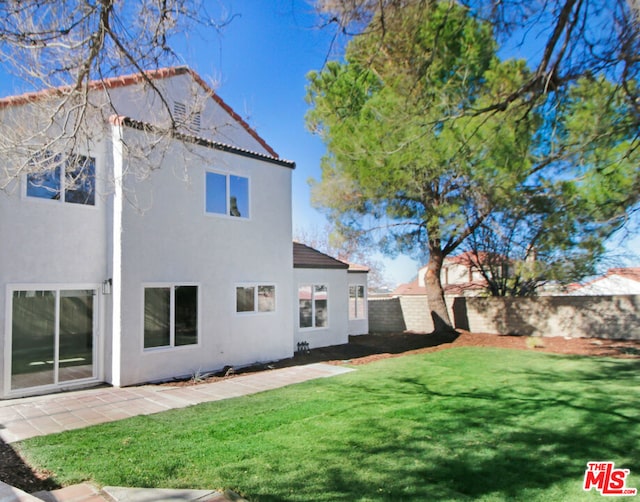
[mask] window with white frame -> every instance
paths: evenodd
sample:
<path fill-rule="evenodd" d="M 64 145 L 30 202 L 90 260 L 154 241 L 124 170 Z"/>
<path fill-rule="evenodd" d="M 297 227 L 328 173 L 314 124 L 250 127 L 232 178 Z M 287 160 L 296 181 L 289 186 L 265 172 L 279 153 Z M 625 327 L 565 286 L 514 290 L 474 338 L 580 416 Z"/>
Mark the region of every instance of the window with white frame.
<path fill-rule="evenodd" d="M 70 155 L 63 159 L 58 156 L 52 156 L 44 160 L 45 163 L 50 164 L 52 168 L 27 174 L 26 181 L 26 196 L 31 197 L 84 205 L 95 205 L 95 159 L 84 155 Z"/>
<path fill-rule="evenodd" d="M 298 291 L 299 313 L 299 328 L 323 328 L 328 326 L 328 289 L 326 285 L 300 285 Z"/>
<path fill-rule="evenodd" d="M 173 347 L 198 344 L 198 287 L 191 285 L 168 285 L 170 286 L 144 287 L 144 348 Z"/>
<path fill-rule="evenodd" d="M 366 318 L 366 306 L 365 289 L 364 285 L 349 285 L 349 319 L 362 319 Z"/>
<path fill-rule="evenodd" d="M 275 311 L 275 285 L 256 285 L 244 285 L 236 287 L 236 313 L 263 313 Z"/>
<path fill-rule="evenodd" d="M 249 218 L 249 178 L 230 174 L 225 174 L 208 171 L 206 173 L 206 185 L 205 208 L 207 213 L 223 215 L 242 218 Z"/>
<path fill-rule="evenodd" d="M 11 389 L 15 390 L 46 385 L 65 384 L 72 381 L 95 378 L 95 365 L 96 289 L 69 289 L 62 287 L 31 289 L 21 287 L 14 290 L 11 295 L 10 327 L 11 347 Z"/>

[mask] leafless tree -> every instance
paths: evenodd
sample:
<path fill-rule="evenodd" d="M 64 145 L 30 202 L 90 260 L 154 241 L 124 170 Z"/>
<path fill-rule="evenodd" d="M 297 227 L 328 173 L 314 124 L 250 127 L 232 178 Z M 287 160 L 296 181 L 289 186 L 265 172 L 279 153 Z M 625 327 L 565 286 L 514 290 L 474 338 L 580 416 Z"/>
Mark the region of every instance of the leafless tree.
<path fill-rule="evenodd" d="M 134 2 L 113 0 L 5 0 L 0 3 L 0 61 L 5 72 L 13 75 L 20 84 L 16 99 L 4 99 L 0 104 L 0 189 L 9 189 L 20 175 L 46 170 L 66 162 L 67 156 L 103 134 L 109 116 L 115 112 L 108 87 L 100 83 L 120 75 L 135 75 L 153 95 L 162 120 L 158 120 L 147 148 L 160 148 L 171 133 L 186 129 L 198 112 L 197 105 L 182 113 L 175 112 L 149 71 L 179 63 L 181 57 L 172 49 L 172 41 L 198 28 L 220 30 L 231 18 L 223 13 L 217 12 L 218 21 L 205 10 L 209 3 L 201 0 L 139 0 Z M 149 152 L 139 152 L 140 157 L 147 157 Z"/>

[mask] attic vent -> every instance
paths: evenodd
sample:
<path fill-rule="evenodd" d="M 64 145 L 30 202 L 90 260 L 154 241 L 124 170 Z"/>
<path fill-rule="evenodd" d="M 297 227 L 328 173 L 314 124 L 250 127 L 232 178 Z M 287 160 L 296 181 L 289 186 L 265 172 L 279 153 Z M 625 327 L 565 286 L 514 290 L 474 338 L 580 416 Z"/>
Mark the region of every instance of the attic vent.
<path fill-rule="evenodd" d="M 174 102 L 173 111 L 174 119 L 179 127 L 183 127 L 191 133 L 200 133 L 201 129 L 201 112 L 192 111 L 188 111 L 186 104 L 179 102 Z"/>

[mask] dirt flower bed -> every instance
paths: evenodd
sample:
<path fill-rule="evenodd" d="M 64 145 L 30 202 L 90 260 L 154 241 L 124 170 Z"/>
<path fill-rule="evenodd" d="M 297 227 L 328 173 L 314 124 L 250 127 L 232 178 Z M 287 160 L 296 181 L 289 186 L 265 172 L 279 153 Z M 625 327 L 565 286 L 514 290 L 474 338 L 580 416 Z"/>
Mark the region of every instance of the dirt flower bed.
<path fill-rule="evenodd" d="M 382 359 L 410 354 L 420 354 L 461 346 L 495 347 L 587 356 L 601 356 L 627 358 L 640 358 L 640 341 L 630 341 L 559 337 L 533 337 L 472 333 L 460 330 L 457 334 L 445 335 L 407 332 L 403 333 L 351 336 L 348 344 L 312 349 L 306 353 L 296 354 L 293 358 L 241 368 L 233 368 L 229 366 L 214 374 L 195 375 L 194 378 L 165 382 L 160 385 L 179 386 L 195 385 L 233 377 L 246 373 L 319 362 L 337 365 L 361 365 Z"/>

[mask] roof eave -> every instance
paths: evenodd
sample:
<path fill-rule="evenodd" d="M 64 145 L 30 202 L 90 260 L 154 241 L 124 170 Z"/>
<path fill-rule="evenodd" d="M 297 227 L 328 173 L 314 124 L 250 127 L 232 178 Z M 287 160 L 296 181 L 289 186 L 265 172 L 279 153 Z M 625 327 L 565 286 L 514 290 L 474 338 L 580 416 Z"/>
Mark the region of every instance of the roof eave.
<path fill-rule="evenodd" d="M 171 131 L 171 138 L 209 148 L 263 161 L 292 169 L 296 167 L 295 162 L 275 157 L 245 149 L 195 136 L 186 134 L 176 131 Z M 161 129 L 151 124 L 129 118 L 130 117 L 113 115 L 110 119 L 112 124 L 126 126 L 134 129 L 152 132 L 162 132 Z"/>

